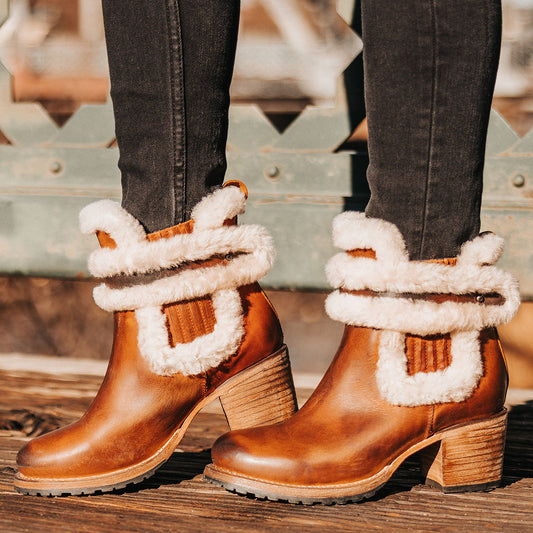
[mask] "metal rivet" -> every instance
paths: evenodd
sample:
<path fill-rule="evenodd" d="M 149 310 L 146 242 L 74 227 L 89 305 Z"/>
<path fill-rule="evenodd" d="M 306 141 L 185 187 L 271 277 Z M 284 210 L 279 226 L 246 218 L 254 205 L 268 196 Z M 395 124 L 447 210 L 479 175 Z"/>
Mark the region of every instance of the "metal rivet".
<path fill-rule="evenodd" d="M 525 181 L 526 181 L 524 176 L 519 174 L 519 175 L 514 176 L 512 182 L 515 187 L 522 187 L 525 185 Z"/>
<path fill-rule="evenodd" d="M 484 303 L 485 301 L 485 297 L 482 295 L 477 295 L 476 297 L 476 301 L 479 303 Z"/>
<path fill-rule="evenodd" d="M 279 167 L 275 165 L 270 165 L 272 166 L 267 167 L 266 171 L 266 175 L 270 178 L 277 178 L 280 174 L 280 169 Z"/>
<path fill-rule="evenodd" d="M 60 173 L 63 169 L 61 162 L 57 161 L 53 161 L 50 165 L 49 169 L 52 173 L 56 174 Z"/>

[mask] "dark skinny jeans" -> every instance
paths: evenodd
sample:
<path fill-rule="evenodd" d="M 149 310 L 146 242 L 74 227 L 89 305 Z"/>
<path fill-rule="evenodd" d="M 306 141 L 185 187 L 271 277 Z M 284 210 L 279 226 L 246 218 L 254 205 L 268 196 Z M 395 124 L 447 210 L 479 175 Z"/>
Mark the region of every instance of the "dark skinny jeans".
<path fill-rule="evenodd" d="M 365 95 L 369 132 L 369 166 L 367 176 L 372 194 L 366 215 L 387 220 L 397 225 L 404 237 L 412 260 L 456 256 L 462 243 L 479 233 L 485 139 L 499 54 L 501 25 L 501 0 L 361 0 L 364 51 Z M 143 223 L 147 231 L 155 231 L 189 219 L 192 208 L 208 191 L 222 183 L 226 167 L 225 150 L 227 131 L 230 80 L 232 75 L 239 16 L 239 0 L 102 0 L 106 33 L 123 191 L 123 206 Z"/>

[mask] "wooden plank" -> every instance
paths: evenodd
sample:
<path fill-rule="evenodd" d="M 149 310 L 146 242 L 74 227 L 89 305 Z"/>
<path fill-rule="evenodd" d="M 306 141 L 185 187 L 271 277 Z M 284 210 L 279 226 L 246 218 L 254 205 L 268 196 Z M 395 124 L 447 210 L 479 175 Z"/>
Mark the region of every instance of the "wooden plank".
<path fill-rule="evenodd" d="M 513 391 L 514 401 L 525 401 L 511 408 L 505 458 L 503 487 L 490 493 L 442 494 L 437 490 L 419 484 L 417 462 L 409 459 L 377 496 L 363 503 L 341 506 L 298 506 L 239 497 L 202 481 L 201 474 L 209 459 L 209 449 L 214 439 L 227 428 L 223 415 L 216 411 L 200 413 L 191 426 L 178 450 L 154 477 L 135 487 L 109 494 L 84 497 L 45 498 L 22 496 L 12 490 L 13 467 L 17 451 L 29 437 L 16 429 L 0 429 L 0 530 L 14 533 L 38 529 L 57 532 L 135 532 L 180 530 L 189 531 L 362 531 L 533 531 L 533 446 L 530 441 L 533 425 L 533 391 Z M 10 370 L 0 370 L 0 424 L 18 416 L 14 411 L 26 410 L 35 420 L 48 418 L 48 424 L 62 425 L 74 420 L 86 409 L 101 380 L 101 366 L 76 376 L 65 372 L 50 374 L 16 370 L 13 364 Z M 42 366 L 52 358 L 41 358 Z M 307 384 L 315 384 L 308 375 Z"/>

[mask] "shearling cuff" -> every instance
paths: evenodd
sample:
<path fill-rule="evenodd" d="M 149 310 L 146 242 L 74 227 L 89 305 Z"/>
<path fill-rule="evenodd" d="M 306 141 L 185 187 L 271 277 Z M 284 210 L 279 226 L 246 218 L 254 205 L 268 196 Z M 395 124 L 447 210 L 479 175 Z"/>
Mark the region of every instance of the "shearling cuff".
<path fill-rule="evenodd" d="M 103 283 L 96 287 L 93 293 L 95 301 L 102 309 L 109 311 L 135 310 L 139 330 L 138 342 L 141 353 L 156 374 L 167 375 L 179 372 L 189 375 L 201 373 L 221 363 L 237 351 L 244 333 L 244 319 L 238 287 L 255 282 L 268 273 L 274 260 L 274 249 L 271 237 L 263 227 L 255 225 L 224 225 L 226 221 L 245 211 L 246 196 L 238 187 L 227 187 L 218 190 L 204 198 L 193 210 L 193 231 L 149 242 L 141 224 L 118 204 L 109 200 L 103 200 L 85 207 L 80 214 L 80 226 L 83 233 L 104 231 L 115 241 L 116 248 L 104 248 L 94 251 L 89 258 L 89 270 L 95 276 L 105 278 Z M 191 342 L 170 346 L 163 305 L 197 299 L 205 296 L 211 296 L 216 322 L 213 332 L 197 337 Z M 205 260 L 214 257 L 227 257 L 217 264 L 190 268 L 186 267 L 192 263 Z"/>
<path fill-rule="evenodd" d="M 479 330 L 507 322 L 514 316 L 520 303 L 518 284 L 513 275 L 493 266 L 503 251 L 503 240 L 492 233 L 484 234 L 464 244 L 455 265 L 420 261 L 410 261 L 402 236 L 396 226 L 383 220 L 368 218 L 363 213 L 347 212 L 336 217 L 333 226 L 333 236 L 335 244 L 347 251 L 358 250 L 374 250 L 375 260 L 364 253 L 359 256 L 346 253 L 337 254 L 329 262 L 326 269 L 328 280 L 337 289 L 326 299 L 326 311 L 331 318 L 352 326 L 367 327 L 381 330 L 376 380 L 381 394 L 391 404 L 409 406 L 461 401 L 467 399 L 477 385 L 483 372 L 479 341 Z M 443 370 L 408 374 L 405 341 L 405 334 L 422 336 L 433 335 L 450 335 L 451 364 Z M 452 298 L 439 302 L 423 295 L 471 295 L 470 302 Z M 495 295 L 504 303 L 500 305 L 484 302 L 484 295 Z"/>

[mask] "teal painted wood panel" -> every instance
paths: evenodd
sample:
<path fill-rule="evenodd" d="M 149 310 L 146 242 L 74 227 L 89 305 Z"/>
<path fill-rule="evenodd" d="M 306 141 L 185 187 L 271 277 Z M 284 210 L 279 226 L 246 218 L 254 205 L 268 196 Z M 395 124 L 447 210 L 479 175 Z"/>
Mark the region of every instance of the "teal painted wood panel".
<path fill-rule="evenodd" d="M 0 273 L 60 277 L 86 276 L 86 256 L 96 245 L 96 240 L 80 235 L 77 226 L 78 211 L 85 205 L 97 199 L 107 197 L 120 199 L 120 186 L 116 150 L 55 149 L 51 152 L 0 146 Z M 327 289 L 324 273 L 325 263 L 334 252 L 330 237 L 331 220 L 345 209 L 346 198 L 352 198 L 350 174 L 354 155 L 348 153 L 304 156 L 300 154 L 234 154 L 230 156 L 229 177 L 244 179 L 250 190 L 248 210 L 242 221 L 264 224 L 273 234 L 278 252 L 276 263 L 265 282 L 269 287 Z M 482 215 L 483 229 L 489 229 L 505 237 L 508 245 L 501 264 L 515 273 L 520 279 L 524 296 L 533 296 L 533 229 L 532 158 L 509 159 L 489 157 L 487 161 L 485 190 Z M 274 164 L 280 169 L 279 178 L 269 179 L 266 171 Z M 514 186 L 515 175 L 523 175 L 525 182 L 521 187 Z M 50 169 L 55 162 L 60 162 L 62 169 L 57 175 Z"/>

